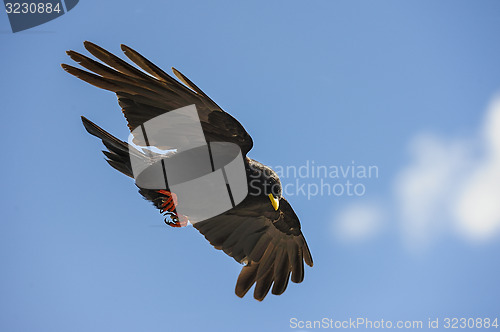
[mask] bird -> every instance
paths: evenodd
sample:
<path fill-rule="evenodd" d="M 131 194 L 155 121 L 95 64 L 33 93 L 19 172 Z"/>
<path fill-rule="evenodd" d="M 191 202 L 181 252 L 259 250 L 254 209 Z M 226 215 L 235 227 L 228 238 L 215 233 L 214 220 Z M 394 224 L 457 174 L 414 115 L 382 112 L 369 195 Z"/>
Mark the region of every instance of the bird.
<path fill-rule="evenodd" d="M 144 123 L 168 112 L 190 105 L 195 105 L 205 137 L 207 142 L 227 142 L 236 144 L 241 150 L 248 186 L 248 194 L 240 203 L 227 211 L 208 219 L 193 223 L 193 227 L 198 230 L 215 249 L 221 250 L 243 266 L 236 281 L 235 294 L 242 299 L 255 283 L 254 294 L 255 300 L 262 301 L 270 291 L 275 295 L 281 295 L 286 289 L 290 280 L 294 283 L 301 283 L 304 279 L 304 261 L 308 266 L 313 267 L 313 259 L 302 231 L 299 219 L 289 203 L 283 196 L 282 186 L 278 175 L 269 167 L 247 156 L 253 145 L 252 138 L 238 121 L 224 110 L 182 73 L 172 67 L 175 79 L 132 48 L 122 44 L 121 49 L 125 55 L 135 66 L 90 41 L 84 41 L 84 47 L 95 59 L 72 50 L 66 52 L 69 57 L 85 69 L 65 64 L 60 64 L 66 72 L 96 87 L 114 92 L 131 132 Z M 131 148 L 128 143 L 117 138 L 82 115 L 83 125 L 88 133 L 100 139 L 107 150 L 103 151 L 109 166 L 133 179 L 131 157 L 145 158 L 144 153 Z M 177 195 L 166 188 L 158 190 L 140 187 L 136 182 L 140 194 L 152 203 L 166 217 L 164 222 L 173 227 L 184 227 L 190 222 L 189 217 L 176 212 L 175 207 L 183 202 L 178 201 Z"/>

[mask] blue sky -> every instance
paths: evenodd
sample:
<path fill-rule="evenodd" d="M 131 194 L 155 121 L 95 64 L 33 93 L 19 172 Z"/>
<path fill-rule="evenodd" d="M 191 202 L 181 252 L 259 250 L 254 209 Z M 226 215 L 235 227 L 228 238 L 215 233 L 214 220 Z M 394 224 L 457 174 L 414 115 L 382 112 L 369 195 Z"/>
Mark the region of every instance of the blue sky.
<path fill-rule="evenodd" d="M 500 157 L 499 93 L 500 89 L 500 3 L 496 1 L 282 1 L 268 2 L 192 1 L 143 2 L 115 1 L 98 2 L 82 0 L 72 11 L 55 20 L 24 32 L 12 33 L 5 13 L 0 14 L 1 78 L 0 114 L 4 139 L 1 168 L 3 179 L 0 203 L 0 330 L 5 331 L 290 331 L 290 318 L 301 320 L 365 318 L 376 320 L 423 320 L 450 317 L 498 317 L 500 288 L 500 214 L 497 210 Z M 58 66 L 63 62 L 69 63 L 65 50 L 84 51 L 82 41 L 89 40 L 117 54 L 121 42 L 133 47 L 165 70 L 174 65 L 242 123 L 255 141 L 250 156 L 266 164 L 299 167 L 308 161 L 327 166 L 376 165 L 380 173 L 376 179 L 350 179 L 367 189 L 363 196 L 293 195 L 288 197 L 299 217 L 315 262 L 301 285 L 291 284 L 281 297 L 269 295 L 261 304 L 249 296 L 239 300 L 233 292 L 240 266 L 221 252 L 214 250 L 194 228 L 173 229 L 164 225 L 160 214 L 139 196 L 133 182 L 109 167 L 103 159 L 100 142 L 86 134 L 79 119 L 82 114 L 124 140 L 129 134 L 114 95 L 73 78 Z M 299 179 L 308 185 L 319 179 Z M 329 184 L 346 181 L 328 178 Z M 293 177 L 282 183 L 295 183 Z"/>

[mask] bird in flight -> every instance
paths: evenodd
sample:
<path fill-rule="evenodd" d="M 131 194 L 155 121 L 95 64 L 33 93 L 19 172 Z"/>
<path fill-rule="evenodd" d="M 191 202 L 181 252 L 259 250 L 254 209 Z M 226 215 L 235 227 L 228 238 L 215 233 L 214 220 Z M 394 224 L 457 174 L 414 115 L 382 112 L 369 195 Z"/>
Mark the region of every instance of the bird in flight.
<path fill-rule="evenodd" d="M 194 104 L 207 142 L 229 142 L 240 146 L 248 185 L 248 194 L 240 203 L 229 210 L 209 219 L 193 223 L 194 227 L 215 247 L 244 265 L 236 282 L 235 293 L 242 298 L 255 283 L 254 298 L 261 302 L 271 289 L 273 295 L 280 295 L 286 290 L 289 280 L 300 284 L 304 278 L 304 262 L 312 267 L 314 262 L 302 232 L 299 220 L 289 203 L 282 195 L 282 187 L 278 176 L 272 169 L 247 156 L 253 145 L 252 138 L 238 121 L 223 110 L 199 88 L 175 68 L 171 68 L 179 82 L 130 47 L 121 44 L 122 51 L 139 69 L 95 44 L 87 41 L 83 46 L 100 62 L 74 51 L 67 51 L 68 56 L 88 71 L 65 64 L 61 67 L 69 73 L 92 85 L 115 93 L 131 132 L 144 123 L 165 113 Z M 128 143 L 120 140 L 82 116 L 83 125 L 89 133 L 101 139 L 108 151 L 103 151 L 110 166 L 133 179 L 131 153 L 140 158 L 146 158 L 141 151 L 130 149 Z M 140 194 L 149 201 L 167 217 L 164 222 L 173 227 L 187 226 L 190 217 L 177 213 L 176 207 L 179 203 L 176 194 L 166 189 L 157 190 L 142 188 L 138 185 Z"/>

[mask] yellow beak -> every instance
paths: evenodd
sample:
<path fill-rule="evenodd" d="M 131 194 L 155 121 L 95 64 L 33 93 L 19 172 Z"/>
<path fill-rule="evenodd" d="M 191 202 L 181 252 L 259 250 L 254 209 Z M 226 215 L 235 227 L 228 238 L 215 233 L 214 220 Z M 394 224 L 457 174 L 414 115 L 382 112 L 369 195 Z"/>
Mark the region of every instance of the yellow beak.
<path fill-rule="evenodd" d="M 279 199 L 275 198 L 272 194 L 269 194 L 268 196 L 274 209 L 277 210 L 278 210 L 279 206 Z"/>

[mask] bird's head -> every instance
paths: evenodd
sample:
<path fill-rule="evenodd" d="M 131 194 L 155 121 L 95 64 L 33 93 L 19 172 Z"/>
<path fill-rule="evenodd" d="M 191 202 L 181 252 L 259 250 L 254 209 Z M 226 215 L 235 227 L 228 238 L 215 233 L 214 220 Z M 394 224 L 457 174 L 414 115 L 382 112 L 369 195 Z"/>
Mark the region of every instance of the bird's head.
<path fill-rule="evenodd" d="M 276 172 L 269 167 L 253 160 L 250 164 L 250 172 L 247 173 L 249 177 L 249 194 L 256 196 L 264 196 L 268 198 L 274 210 L 278 210 L 279 206 L 279 202 L 282 197 L 282 188 L 280 180 Z"/>

